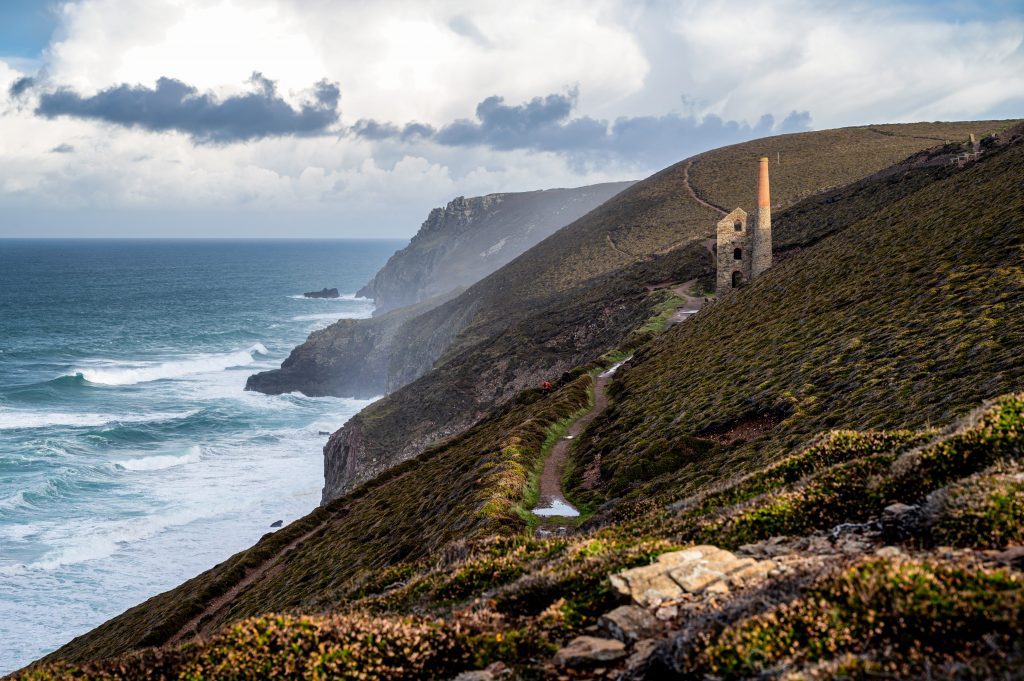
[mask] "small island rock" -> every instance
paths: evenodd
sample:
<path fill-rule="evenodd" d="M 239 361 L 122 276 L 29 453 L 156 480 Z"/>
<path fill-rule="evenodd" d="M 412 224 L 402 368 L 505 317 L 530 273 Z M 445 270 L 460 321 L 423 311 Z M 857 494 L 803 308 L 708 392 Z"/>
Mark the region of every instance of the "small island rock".
<path fill-rule="evenodd" d="M 319 291 L 314 291 L 302 293 L 305 298 L 338 298 L 340 295 L 337 288 L 324 288 Z"/>

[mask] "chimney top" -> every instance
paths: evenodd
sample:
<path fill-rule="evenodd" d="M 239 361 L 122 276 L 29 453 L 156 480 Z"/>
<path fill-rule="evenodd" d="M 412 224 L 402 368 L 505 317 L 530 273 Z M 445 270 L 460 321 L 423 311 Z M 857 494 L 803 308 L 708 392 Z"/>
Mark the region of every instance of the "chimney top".
<path fill-rule="evenodd" d="M 761 157 L 759 165 L 758 192 L 758 208 L 770 208 L 770 196 L 768 170 L 768 157 Z"/>

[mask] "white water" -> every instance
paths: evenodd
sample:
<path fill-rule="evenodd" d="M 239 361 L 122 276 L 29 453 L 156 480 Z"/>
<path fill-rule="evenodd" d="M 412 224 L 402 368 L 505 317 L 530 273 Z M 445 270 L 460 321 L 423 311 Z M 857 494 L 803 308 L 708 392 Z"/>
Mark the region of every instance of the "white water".
<path fill-rule="evenodd" d="M 159 380 L 175 378 L 253 364 L 255 354 L 265 355 L 269 352 L 262 343 L 257 343 L 248 349 L 222 354 L 200 355 L 187 359 L 156 363 L 141 363 L 131 366 L 123 366 L 115 365 L 92 369 L 76 369 L 73 373 L 94 384 L 116 386 L 123 386 Z"/>

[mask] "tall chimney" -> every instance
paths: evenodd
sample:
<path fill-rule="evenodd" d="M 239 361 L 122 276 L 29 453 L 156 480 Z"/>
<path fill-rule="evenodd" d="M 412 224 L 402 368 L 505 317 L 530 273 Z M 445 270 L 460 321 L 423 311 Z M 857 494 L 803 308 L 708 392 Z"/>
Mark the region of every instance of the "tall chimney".
<path fill-rule="evenodd" d="M 757 218 L 756 227 L 753 236 L 751 278 L 755 278 L 772 265 L 772 245 L 770 195 L 768 166 L 769 162 L 767 157 L 761 157 L 759 164 Z"/>

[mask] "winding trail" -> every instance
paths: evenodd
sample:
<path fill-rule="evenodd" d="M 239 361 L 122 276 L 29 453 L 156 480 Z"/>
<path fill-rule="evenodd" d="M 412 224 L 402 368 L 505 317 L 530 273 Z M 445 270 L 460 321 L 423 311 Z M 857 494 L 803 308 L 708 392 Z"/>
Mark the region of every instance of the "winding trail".
<path fill-rule="evenodd" d="M 683 171 L 683 181 L 684 187 L 691 198 L 700 204 L 719 213 L 724 216 L 729 212 L 721 207 L 708 202 L 698 196 L 691 184 L 689 176 L 689 171 L 693 161 L 691 160 L 685 164 Z"/>
<path fill-rule="evenodd" d="M 293 550 L 304 541 L 323 529 L 327 522 L 327 518 L 306 533 L 293 540 L 279 551 L 258 565 L 248 570 L 243 578 L 237 582 L 224 593 L 208 603 L 202 612 L 190 619 L 170 638 L 162 645 L 173 645 L 189 638 L 202 636 L 210 633 L 210 626 L 213 622 L 216 615 L 231 603 L 240 592 L 255 582 L 267 576 L 279 565 L 281 558 Z"/>
<path fill-rule="evenodd" d="M 564 475 L 569 452 L 575 440 L 592 421 L 608 407 L 608 399 L 605 389 L 617 369 L 630 358 L 627 358 L 598 375 L 594 380 L 593 391 L 593 404 L 589 411 L 575 421 L 553 447 L 545 461 L 544 468 L 539 481 L 539 500 L 532 511 L 543 519 L 537 530 L 538 535 L 560 530 L 566 532 L 564 518 L 577 516 L 578 512 L 566 499 L 562 489 L 561 482 Z M 554 520 L 545 523 L 547 516 Z"/>
<path fill-rule="evenodd" d="M 689 295 L 689 291 L 694 284 L 696 284 L 697 280 L 691 280 L 672 287 L 673 293 L 684 300 L 684 304 L 674 311 L 668 322 L 669 327 L 673 326 L 685 320 L 700 311 L 708 298 Z"/>

